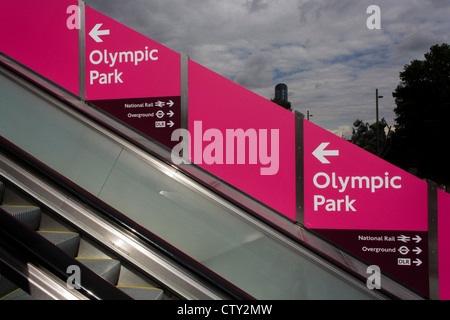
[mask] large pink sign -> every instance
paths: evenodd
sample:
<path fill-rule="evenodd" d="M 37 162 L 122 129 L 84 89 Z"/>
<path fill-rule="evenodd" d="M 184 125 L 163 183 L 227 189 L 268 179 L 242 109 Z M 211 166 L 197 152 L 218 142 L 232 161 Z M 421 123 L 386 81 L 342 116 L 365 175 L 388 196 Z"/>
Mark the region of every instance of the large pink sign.
<path fill-rule="evenodd" d="M 323 229 L 393 230 L 428 231 L 427 204 L 427 183 L 335 135 L 305 120 L 304 126 L 305 168 L 305 224 L 308 228 Z"/>
<path fill-rule="evenodd" d="M 85 48 L 86 70 L 85 75 L 86 99 L 106 112 L 166 146 L 171 148 L 176 144 L 170 140 L 172 132 L 181 126 L 180 83 L 180 55 L 164 46 L 102 14 L 86 6 L 86 36 Z"/>
<path fill-rule="evenodd" d="M 86 100 L 96 100 L 153 97 L 180 96 L 180 55 L 164 46 L 102 14 L 87 6 L 86 8 Z"/>
<path fill-rule="evenodd" d="M 192 146 L 190 156 L 191 161 L 295 221 L 295 118 L 293 113 L 209 70 L 190 60 L 189 65 L 189 131 L 191 136 Z"/>
<path fill-rule="evenodd" d="M 322 129 L 308 121 L 304 121 L 304 199 L 305 211 L 304 222 L 305 226 L 315 231 L 369 263 L 380 267 L 381 271 L 393 276 L 425 296 L 429 296 L 428 257 L 428 187 L 427 183 L 333 134 Z"/>
<path fill-rule="evenodd" d="M 79 95 L 79 71 L 78 46 L 79 30 L 78 0 L 22 0 L 20 1 L 2 1 L 0 9 L 0 51 L 30 68 L 75 94 Z"/>

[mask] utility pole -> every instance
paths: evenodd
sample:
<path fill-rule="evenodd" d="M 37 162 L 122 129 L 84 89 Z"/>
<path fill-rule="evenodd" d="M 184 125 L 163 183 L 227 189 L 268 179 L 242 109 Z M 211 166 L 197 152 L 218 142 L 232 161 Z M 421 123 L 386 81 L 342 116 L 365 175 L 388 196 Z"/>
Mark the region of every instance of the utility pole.
<path fill-rule="evenodd" d="M 379 143 L 379 106 L 379 99 L 382 98 L 383 98 L 383 96 L 379 96 L 378 91 L 378 89 L 376 89 L 376 132 L 377 138 L 376 136 L 377 144 L 377 156 L 380 156 Z"/>

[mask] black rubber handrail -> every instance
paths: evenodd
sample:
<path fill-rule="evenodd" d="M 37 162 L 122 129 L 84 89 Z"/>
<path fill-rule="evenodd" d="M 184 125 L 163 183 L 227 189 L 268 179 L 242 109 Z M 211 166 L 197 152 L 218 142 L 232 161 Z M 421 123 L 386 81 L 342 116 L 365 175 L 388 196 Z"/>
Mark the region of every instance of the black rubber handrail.
<path fill-rule="evenodd" d="M 67 271 L 69 266 L 77 266 L 80 271 L 80 283 L 68 290 L 76 290 L 91 300 L 133 300 L 129 296 L 82 264 L 78 261 L 18 220 L 2 209 L 0 207 L 0 242 L 3 248 L 5 248 L 21 261 L 45 268 L 55 276 L 68 284 L 70 275 Z M 16 283 L 26 291 L 27 283 L 27 279 L 11 270 L 6 270 L 7 275 L 9 275 L 10 280 Z"/>

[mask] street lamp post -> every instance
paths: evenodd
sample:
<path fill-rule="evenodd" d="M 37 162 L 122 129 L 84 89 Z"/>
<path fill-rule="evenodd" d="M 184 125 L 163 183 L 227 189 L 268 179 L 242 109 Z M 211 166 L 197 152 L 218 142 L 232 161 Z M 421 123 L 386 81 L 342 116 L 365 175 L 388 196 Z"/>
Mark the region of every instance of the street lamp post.
<path fill-rule="evenodd" d="M 376 123 L 377 147 L 377 156 L 381 155 L 380 154 L 379 149 L 379 99 L 382 98 L 383 98 L 383 96 L 379 96 L 378 91 L 378 89 L 376 89 Z"/>

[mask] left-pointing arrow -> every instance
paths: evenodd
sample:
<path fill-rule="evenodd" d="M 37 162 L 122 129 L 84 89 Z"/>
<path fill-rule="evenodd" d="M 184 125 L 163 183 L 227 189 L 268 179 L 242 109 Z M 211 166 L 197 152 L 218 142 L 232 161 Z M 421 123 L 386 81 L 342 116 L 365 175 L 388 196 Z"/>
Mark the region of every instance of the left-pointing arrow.
<path fill-rule="evenodd" d="M 331 143 L 323 143 L 319 145 L 312 154 L 323 164 L 328 164 L 330 163 L 328 159 L 324 158 L 327 156 L 339 156 L 339 150 L 325 150 L 325 148 Z"/>
<path fill-rule="evenodd" d="M 104 35 L 108 35 L 110 34 L 110 30 L 99 30 L 102 25 L 102 23 L 98 23 L 100 24 L 96 24 L 89 34 L 96 42 L 103 42 L 103 40 L 98 36 Z"/>

